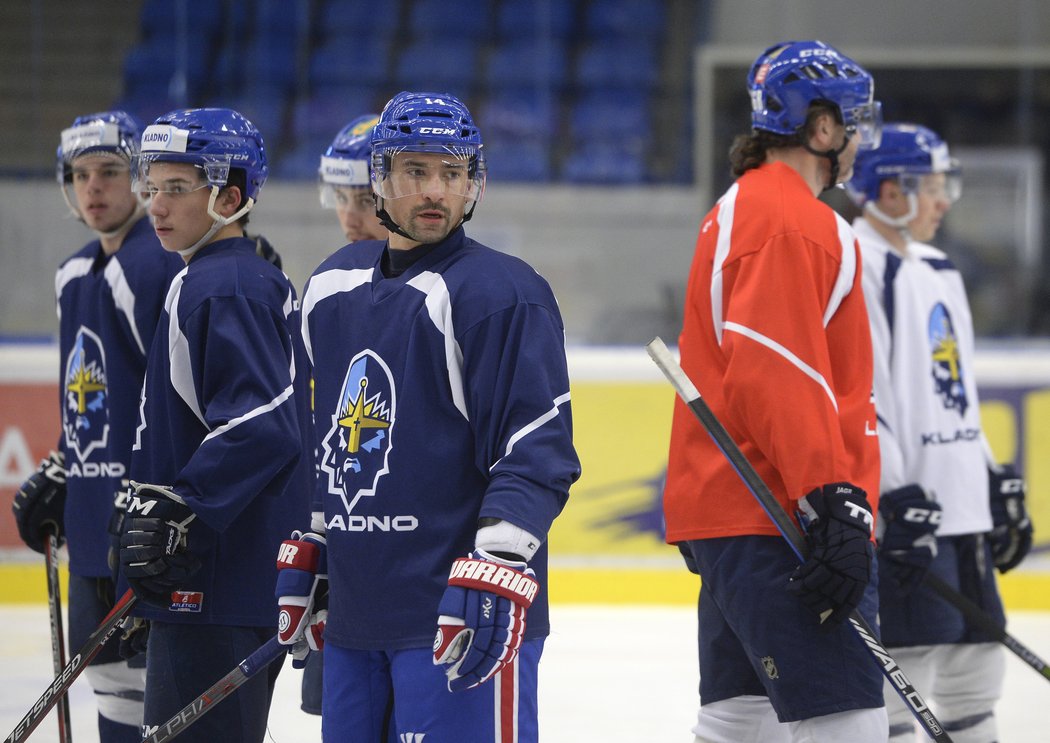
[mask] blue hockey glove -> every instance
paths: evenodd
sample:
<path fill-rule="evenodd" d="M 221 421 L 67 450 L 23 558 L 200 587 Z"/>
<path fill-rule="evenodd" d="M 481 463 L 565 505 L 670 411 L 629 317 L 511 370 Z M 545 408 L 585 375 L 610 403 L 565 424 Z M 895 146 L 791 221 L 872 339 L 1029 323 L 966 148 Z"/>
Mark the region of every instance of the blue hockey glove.
<path fill-rule="evenodd" d="M 293 667 L 302 668 L 309 651 L 322 651 L 324 644 L 323 636 L 327 615 L 327 599 L 328 585 L 326 536 L 312 532 L 302 533 L 295 530 L 289 540 L 282 541 L 277 558 L 278 575 L 275 590 L 279 608 L 278 619 L 278 639 L 281 644 L 292 645 Z"/>
<path fill-rule="evenodd" d="M 107 527 L 110 542 L 107 554 L 107 561 L 113 583 L 118 584 L 120 565 L 120 546 L 123 530 L 123 526 L 131 491 L 129 480 L 125 479 L 121 481 L 121 486 L 114 494 L 113 509 Z"/>
<path fill-rule="evenodd" d="M 908 593 L 922 581 L 937 553 L 937 543 L 935 533 L 941 521 L 942 509 L 940 504 L 930 498 L 924 489 L 915 483 L 883 493 L 880 498 L 879 509 L 885 528 L 879 544 L 880 575 L 894 582 L 902 595 Z"/>
<path fill-rule="evenodd" d="M 1028 553 L 1032 545 L 1033 535 L 1033 526 L 1027 511 L 1025 503 L 1026 488 L 1024 480 L 1012 465 L 1003 465 L 998 472 L 990 470 L 989 475 L 991 513 L 993 521 L 993 528 L 988 537 L 992 550 L 995 565 L 1001 573 L 1005 573 L 1018 565 Z"/>
<path fill-rule="evenodd" d="M 201 567 L 200 560 L 186 549 L 191 525 L 196 528 L 207 528 L 197 522 L 195 514 L 176 493 L 168 487 L 132 482 L 133 493 L 129 502 L 121 539 L 120 563 L 126 578 L 138 597 L 146 603 L 163 608 L 170 608 L 173 593 Z"/>
<path fill-rule="evenodd" d="M 858 606 L 871 576 L 873 549 L 870 539 L 873 522 L 871 510 L 864 491 L 848 483 L 832 483 L 812 491 L 799 501 L 802 519 L 806 525 L 806 539 L 809 549 L 809 556 L 792 574 L 787 591 L 797 596 L 819 616 L 822 624 L 835 625 L 841 623 Z"/>
<path fill-rule="evenodd" d="M 526 563 L 501 559 L 478 549 L 467 557 L 454 560 L 447 588 L 438 607 L 438 628 L 434 643 L 434 665 L 445 665 L 449 690 L 454 692 L 474 687 L 490 679 L 515 659 L 524 635 L 526 612 L 537 594 L 539 586 Z"/>
<path fill-rule="evenodd" d="M 12 508 L 19 534 L 24 543 L 33 550 L 43 554 L 45 533 L 50 530 L 57 534 L 60 546 L 64 539 L 64 508 L 66 496 L 66 473 L 63 453 L 51 451 L 47 459 L 42 461 L 37 471 L 24 482 L 15 495 Z"/>

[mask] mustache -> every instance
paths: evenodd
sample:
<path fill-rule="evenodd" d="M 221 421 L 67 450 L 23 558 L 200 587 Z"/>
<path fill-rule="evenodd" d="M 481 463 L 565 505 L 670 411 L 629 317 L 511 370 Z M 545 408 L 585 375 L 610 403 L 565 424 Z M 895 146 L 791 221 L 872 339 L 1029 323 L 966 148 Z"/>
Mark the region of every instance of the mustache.
<path fill-rule="evenodd" d="M 450 216 L 451 212 L 449 208 L 440 204 L 434 203 L 428 203 L 415 207 L 412 211 L 412 216 L 413 218 L 426 211 L 439 211 L 446 217 Z"/>

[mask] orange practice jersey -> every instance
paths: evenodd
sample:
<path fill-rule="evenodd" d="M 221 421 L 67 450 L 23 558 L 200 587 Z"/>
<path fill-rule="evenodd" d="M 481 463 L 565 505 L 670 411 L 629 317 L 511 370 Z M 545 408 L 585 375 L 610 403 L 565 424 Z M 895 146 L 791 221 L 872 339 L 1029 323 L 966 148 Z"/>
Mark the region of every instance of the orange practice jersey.
<path fill-rule="evenodd" d="M 864 489 L 877 513 L 879 454 L 872 390 L 872 351 L 861 281 L 859 250 L 849 224 L 814 196 L 800 174 L 784 164 L 773 163 L 748 171 L 731 187 L 703 221 L 690 274 L 680 346 L 682 367 L 755 469 L 789 513 L 796 513 L 794 501 L 823 484 L 844 480 Z M 778 531 L 687 406 L 678 399 L 674 413 L 664 505 L 668 542 L 740 535 L 776 535 Z"/>

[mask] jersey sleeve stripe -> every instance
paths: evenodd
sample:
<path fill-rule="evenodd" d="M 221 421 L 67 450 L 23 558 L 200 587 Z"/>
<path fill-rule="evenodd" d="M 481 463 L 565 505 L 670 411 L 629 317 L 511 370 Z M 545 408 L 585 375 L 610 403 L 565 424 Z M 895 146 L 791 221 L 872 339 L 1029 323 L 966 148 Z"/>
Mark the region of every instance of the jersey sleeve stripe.
<path fill-rule="evenodd" d="M 308 288 L 302 300 L 301 322 L 302 326 L 302 335 L 307 354 L 312 364 L 314 360 L 308 322 L 311 313 L 316 305 L 323 300 L 338 293 L 351 291 L 362 285 L 371 281 L 374 269 L 335 269 L 323 272 L 314 276 L 310 279 Z"/>
<path fill-rule="evenodd" d="M 524 426 L 509 438 L 504 455 L 489 468 L 490 473 L 497 467 L 502 460 L 511 454 L 517 442 L 549 421 L 555 418 L 559 413 L 560 406 L 569 402 L 571 393 L 567 392 L 553 400 L 553 407 L 537 418 Z"/>
<path fill-rule="evenodd" d="M 455 337 L 452 315 L 451 297 L 441 274 L 429 271 L 425 271 L 407 281 L 407 285 L 411 286 L 425 294 L 425 303 L 429 317 L 444 339 L 446 366 L 449 376 L 450 392 L 455 406 L 465 419 L 469 421 L 463 377 L 463 353 Z"/>
<path fill-rule="evenodd" d="M 839 272 L 823 317 L 823 323 L 826 327 L 844 299 L 852 289 L 856 275 L 857 267 L 857 250 L 856 239 L 851 227 L 842 217 L 836 214 L 835 216 L 841 250 L 841 259 Z"/>
<path fill-rule="evenodd" d="M 832 390 L 823 375 L 803 361 L 788 349 L 772 339 L 740 324 L 733 322 L 725 322 L 723 326 L 725 330 L 736 332 L 763 345 L 778 354 L 818 384 L 824 390 L 836 412 L 838 411 L 838 405 Z"/>
<path fill-rule="evenodd" d="M 104 271 L 104 276 L 110 287 L 116 306 L 126 317 L 136 344 L 140 352 L 145 356 L 146 351 L 137 326 L 134 312 L 136 299 L 134 292 L 131 288 L 124 273 L 123 267 L 115 255 L 109 262 Z"/>
<path fill-rule="evenodd" d="M 188 341 L 181 331 L 178 321 L 178 303 L 185 274 L 184 270 L 174 279 L 166 301 L 166 308 L 169 313 L 168 334 L 168 348 L 170 363 L 169 377 L 172 387 L 183 400 L 198 419 L 207 427 L 207 423 L 201 411 L 192 380 L 192 366 L 189 355 Z"/>
<path fill-rule="evenodd" d="M 85 275 L 90 271 L 93 261 L 88 258 L 76 258 L 68 261 L 57 271 L 55 280 L 56 302 L 60 297 L 65 287 L 69 282 Z M 60 320 L 61 318 L 61 306 L 59 302 L 58 307 L 58 314 Z"/>
<path fill-rule="evenodd" d="M 738 184 L 734 184 L 719 201 L 717 221 L 719 230 L 712 269 L 711 296 L 712 319 L 714 327 L 714 331 L 718 344 L 722 343 L 722 316 L 723 294 L 722 269 L 731 249 L 732 222 L 735 210 L 735 199 L 739 189 Z"/>
<path fill-rule="evenodd" d="M 212 439 L 222 435 L 242 424 L 248 421 L 272 411 L 278 407 L 291 397 L 294 391 L 294 385 L 289 385 L 283 392 L 267 404 L 258 407 L 241 416 L 232 419 L 226 423 L 213 429 L 202 441 L 202 445 Z"/>

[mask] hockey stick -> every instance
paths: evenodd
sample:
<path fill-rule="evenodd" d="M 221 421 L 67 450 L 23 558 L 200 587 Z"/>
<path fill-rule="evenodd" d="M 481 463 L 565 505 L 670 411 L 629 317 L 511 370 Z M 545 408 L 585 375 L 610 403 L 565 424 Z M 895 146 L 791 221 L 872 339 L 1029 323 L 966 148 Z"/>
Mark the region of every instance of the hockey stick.
<path fill-rule="evenodd" d="M 154 732 L 143 739 L 142 743 L 162 743 L 178 736 L 214 706 L 230 695 L 249 679 L 289 650 L 289 646 L 280 644 L 276 635 L 238 664 L 234 669 L 163 724 Z"/>
<path fill-rule="evenodd" d="M 940 578 L 928 572 L 922 581 L 939 596 L 960 611 L 966 620 L 1005 646 L 1043 677 L 1050 681 L 1050 666 L 1037 655 L 1010 634 L 983 611 L 980 607 Z"/>
<path fill-rule="evenodd" d="M 14 729 L 5 739 L 5 743 L 20 743 L 28 738 L 46 715 L 65 695 L 72 684 L 100 651 L 105 643 L 119 628 L 121 622 L 128 614 L 138 599 L 130 588 L 118 601 L 80 649 L 61 670 L 52 682 Z"/>
<path fill-rule="evenodd" d="M 53 529 L 48 531 L 45 542 L 45 559 L 53 664 L 53 670 L 56 675 L 60 675 L 67 661 L 61 603 L 58 563 L 58 543 L 57 530 Z M 59 736 L 59 743 L 71 743 L 72 737 L 68 696 L 63 695 L 57 702 L 57 717 Z"/>
<path fill-rule="evenodd" d="M 645 346 L 649 355 L 673 385 L 678 394 L 696 416 L 747 487 L 774 523 L 800 560 L 805 560 L 808 549 L 802 533 L 748 461 L 701 396 L 697 389 L 671 354 L 662 340 L 658 337 Z M 849 616 L 849 621 L 879 665 L 882 672 L 931 738 L 938 741 L 951 741 L 950 737 L 903 671 L 879 641 L 876 634 L 856 608 Z"/>

